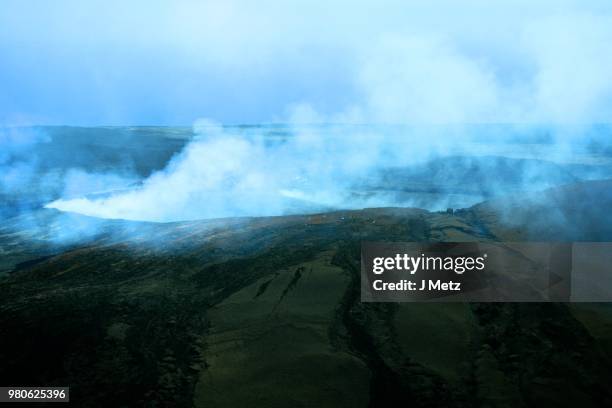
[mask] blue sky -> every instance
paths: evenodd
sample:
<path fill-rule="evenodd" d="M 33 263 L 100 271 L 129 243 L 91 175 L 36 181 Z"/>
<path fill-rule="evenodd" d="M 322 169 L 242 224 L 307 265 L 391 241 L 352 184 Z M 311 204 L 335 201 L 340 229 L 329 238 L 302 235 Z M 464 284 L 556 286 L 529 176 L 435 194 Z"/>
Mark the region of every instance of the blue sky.
<path fill-rule="evenodd" d="M 133 1 L 1 0 L 0 5 L 0 124 L 126 125 L 130 124 L 191 125 L 199 118 L 210 118 L 225 123 L 249 123 L 287 121 L 428 122 L 612 122 L 612 8 L 607 1 L 424 1 L 163 1 Z"/>

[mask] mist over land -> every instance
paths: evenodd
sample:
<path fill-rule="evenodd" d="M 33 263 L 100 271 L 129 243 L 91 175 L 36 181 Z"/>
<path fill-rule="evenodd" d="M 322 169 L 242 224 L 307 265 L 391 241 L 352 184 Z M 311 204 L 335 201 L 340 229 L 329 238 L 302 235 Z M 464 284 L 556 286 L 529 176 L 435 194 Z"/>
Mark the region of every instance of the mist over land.
<path fill-rule="evenodd" d="M 279 215 L 320 212 L 325 210 L 393 206 L 418 207 L 430 210 L 467 207 L 489 198 L 526 193 L 580 181 L 609 178 L 612 166 L 609 143 L 612 128 L 605 125 L 570 127 L 498 125 L 431 126 L 381 125 L 291 125 L 223 126 L 201 121 L 194 129 L 158 127 L 73 128 L 67 127 L 7 128 L 3 134 L 10 149 L 5 153 L 2 194 L 6 199 L 2 209 L 5 216 L 41 207 L 54 208 L 96 217 L 150 221 L 166 221 L 246 216 Z M 559 141 L 561 131 L 572 136 Z"/>

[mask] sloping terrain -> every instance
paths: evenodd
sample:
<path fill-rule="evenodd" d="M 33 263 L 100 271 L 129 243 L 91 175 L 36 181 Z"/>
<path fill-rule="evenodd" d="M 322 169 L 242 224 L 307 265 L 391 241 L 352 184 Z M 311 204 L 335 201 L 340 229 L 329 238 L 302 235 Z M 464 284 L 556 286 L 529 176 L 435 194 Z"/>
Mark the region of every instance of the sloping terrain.
<path fill-rule="evenodd" d="M 25 229 L 23 219 L 14 219 L 0 228 L 0 241 L 7 275 L 0 280 L 0 384 L 71 385 L 71 399 L 78 406 L 169 406 L 226 407 L 249 406 L 389 406 L 399 399 L 412 406 L 582 406 L 611 405 L 612 308 L 603 305 L 527 304 L 361 304 L 359 290 L 360 241 L 450 241 L 612 239 L 612 229 L 605 215 L 612 202 L 610 182 L 593 182 L 556 189 L 527 199 L 494 201 L 452 213 L 435 213 L 414 209 L 391 208 L 333 212 L 313 215 L 156 224 L 100 221 L 74 216 L 70 228 L 95 222 L 96 230 L 83 241 L 52 239 L 62 225 L 54 211 L 44 210 L 35 215 L 47 233 Z"/>

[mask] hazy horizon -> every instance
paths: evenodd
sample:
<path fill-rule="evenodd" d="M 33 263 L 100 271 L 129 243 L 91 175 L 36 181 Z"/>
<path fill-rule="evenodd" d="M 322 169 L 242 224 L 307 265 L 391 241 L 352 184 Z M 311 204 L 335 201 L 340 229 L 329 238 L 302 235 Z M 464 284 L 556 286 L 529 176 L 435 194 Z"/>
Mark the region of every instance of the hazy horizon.
<path fill-rule="evenodd" d="M 350 2 L 286 2 L 207 1 L 147 2 L 93 1 L 85 3 L 71 0 L 50 2 L 8 0 L 0 5 L 0 84 L 0 125 L 72 125 L 85 126 L 145 124 L 190 126 L 200 118 L 209 118 L 221 123 L 333 122 L 350 123 L 591 123 L 612 121 L 612 4 L 605 2 L 554 1 L 532 2 L 517 0 L 494 4 L 481 0 L 458 3 L 446 0 L 407 3 L 399 1 L 354 4 Z"/>

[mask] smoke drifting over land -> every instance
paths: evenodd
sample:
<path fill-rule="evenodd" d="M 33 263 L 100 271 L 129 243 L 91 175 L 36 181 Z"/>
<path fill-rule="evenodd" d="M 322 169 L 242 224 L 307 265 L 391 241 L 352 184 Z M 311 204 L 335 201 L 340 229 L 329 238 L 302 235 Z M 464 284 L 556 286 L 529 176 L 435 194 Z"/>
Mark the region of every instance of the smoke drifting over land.
<path fill-rule="evenodd" d="M 492 196 L 539 190 L 584 179 L 611 177 L 612 161 L 608 156 L 594 160 L 581 139 L 532 143 L 542 129 L 529 126 L 522 128 L 508 126 L 474 127 L 452 126 L 297 126 L 281 138 L 270 137 L 268 128 L 257 128 L 249 133 L 237 128 L 225 128 L 208 122 L 196 127 L 197 136 L 162 169 L 131 188 L 92 196 L 68 197 L 50 203 L 46 207 L 98 217 L 148 221 L 165 221 L 244 216 L 264 216 L 316 212 L 327 210 L 388 206 L 412 206 L 435 210 L 456 206 L 467 206 Z M 610 128 L 604 127 L 593 132 L 600 138 L 610 136 Z M 522 143 L 512 139 L 521 135 L 532 142 Z"/>
<path fill-rule="evenodd" d="M 385 35 L 366 47 L 359 47 L 358 64 L 355 75 L 359 98 L 334 114 L 321 114 L 309 103 L 298 103 L 290 108 L 288 122 L 294 126 L 293 135 L 281 142 L 271 142 L 259 134 L 242 135 L 204 121 L 195 125 L 197 138 L 163 170 L 151 176 L 134 190 L 97 199 L 83 198 L 55 201 L 49 207 L 101 217 L 159 221 L 236 216 L 276 215 L 333 208 L 397 205 L 397 201 L 376 197 L 370 200 L 355 196 L 354 189 L 368 177 L 394 167 L 418 164 L 432 158 L 453 155 L 480 155 L 512 138 L 512 134 L 505 134 L 506 140 L 498 140 L 495 134 L 472 134 L 461 124 L 506 122 L 522 124 L 522 133 L 537 133 L 539 123 L 546 123 L 547 136 L 552 139 L 547 154 L 548 159 L 566 159 L 578 149 L 588 123 L 611 120 L 612 110 L 612 19 L 590 15 L 548 17 L 525 24 L 518 39 L 506 57 L 514 60 L 500 62 L 501 56 L 485 49 L 470 50 L 459 40 L 442 35 Z M 319 127 L 299 126 L 313 123 L 408 123 L 421 125 L 410 129 Z M 534 177 L 546 179 L 547 174 L 534 174 L 545 168 L 525 167 L 523 184 L 530 184 Z M 475 137 L 486 140 L 486 147 L 471 144 Z M 449 124 L 454 126 L 436 127 L 432 125 Z"/>
<path fill-rule="evenodd" d="M 342 13 L 335 28 L 327 27 L 316 33 L 299 23 L 294 11 L 284 9 L 271 14 L 281 23 L 268 27 L 256 18 L 244 19 L 249 6 L 232 4 L 220 9 L 185 4 L 179 7 L 185 28 L 177 31 L 178 23 L 169 17 L 163 26 L 169 40 L 161 46 L 189 52 L 202 70 L 196 77 L 204 78 L 212 65 L 228 73 L 261 70 L 272 73 L 280 69 L 274 56 L 288 57 L 286 69 L 292 69 L 295 55 L 286 48 L 308 49 L 305 67 L 324 66 L 314 74 L 335 71 L 351 89 L 340 102 L 336 97 L 331 107 L 307 92 L 293 92 L 290 100 L 284 94 L 275 101 L 278 122 L 288 123 L 291 134 L 281 138 L 269 137 L 267 128 L 254 128 L 245 133 L 204 120 L 195 123 L 193 140 L 165 166 L 137 184 L 123 170 L 96 175 L 74 171 L 61 175 L 66 178 L 64 195 L 47 207 L 99 217 L 160 221 L 239 216 L 275 215 L 323 210 L 329 208 L 357 208 L 369 206 L 420 205 L 420 200 L 395 195 L 371 194 L 369 190 L 393 168 L 417 166 L 431 160 L 460 156 L 476 157 L 485 155 L 550 160 L 553 164 L 522 163 L 511 187 L 530 190 L 572 180 L 576 174 L 565 175 L 555 164 L 580 161 L 587 137 L 593 137 L 593 124 L 612 121 L 612 17 L 605 7 L 584 8 L 580 3 L 567 2 L 555 7 L 534 8 L 524 15 L 511 6 L 504 15 L 476 1 L 464 10 L 443 1 L 445 7 L 467 12 L 444 20 L 429 7 L 415 8 L 406 25 L 388 15 L 388 28 L 374 21 L 366 34 L 345 26 L 349 19 Z M 235 22 L 231 37 L 195 36 L 193 18 L 186 19 L 188 7 L 208 18 L 215 16 L 219 30 Z M 283 82 L 265 82 L 256 91 L 262 105 L 271 106 L 269 99 Z M 3 161 L 6 170 L 2 188 L 12 185 L 11 174 L 27 175 L 16 163 Z M 473 124 L 512 123 L 516 130 L 497 133 L 494 127 L 474 132 Z M 539 151 L 533 146 L 517 146 L 516 139 L 525 136 L 530 145 L 543 132 L 547 144 Z M 402 187 L 406 174 L 395 172 L 397 180 L 386 179 L 386 187 L 394 183 L 405 192 L 415 188 Z M 581 179 L 605 175 L 605 170 L 579 169 Z M 508 193 L 507 186 L 486 185 L 486 193 Z M 450 203 L 442 193 L 429 208 L 439 208 Z M 311 126 L 320 123 L 363 124 L 380 126 Z M 236 82 L 232 88 L 241 95 L 253 89 Z M 607 129 L 593 138 L 599 143 L 610 135 Z M 133 40 L 137 50 L 148 41 L 140 37 Z M 123 100 L 120 93 L 114 93 L 113 106 Z M 165 87 L 164 81 L 149 84 L 152 89 Z M 126 29 L 126 22 L 117 22 L 118 33 Z M 365 15 L 356 11 L 351 15 L 359 22 Z M 325 43 L 338 53 L 323 53 Z M 295 81 L 306 81 L 297 70 Z M 286 37 L 276 35 L 280 28 L 286 30 Z M 221 98 L 220 93 L 212 93 L 207 98 Z M 317 11 L 306 7 L 304 16 Z M 330 95 L 341 91 L 331 86 Z M 233 113 L 241 110 L 228 103 Z"/>
<path fill-rule="evenodd" d="M 319 129 L 303 130 L 284 140 L 267 140 L 259 134 L 241 136 L 209 122 L 197 124 L 198 137 L 193 141 L 163 169 L 143 181 L 142 185 L 130 191 L 97 199 L 81 198 L 54 202 L 48 207 L 107 218 L 162 221 L 239 216 L 276 215 L 342 205 L 346 198 L 345 188 L 359 176 L 365 176 L 379 161 L 380 152 L 362 149 L 369 135 L 351 134 L 352 144 L 346 144 L 345 137 L 330 128 L 323 138 Z M 377 143 L 381 148 L 386 145 Z"/>

